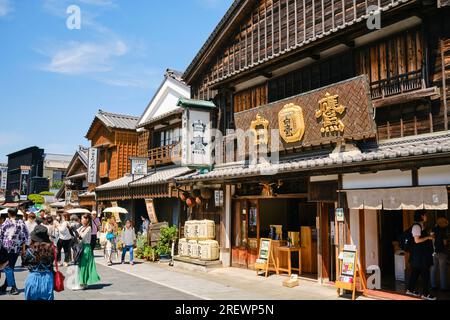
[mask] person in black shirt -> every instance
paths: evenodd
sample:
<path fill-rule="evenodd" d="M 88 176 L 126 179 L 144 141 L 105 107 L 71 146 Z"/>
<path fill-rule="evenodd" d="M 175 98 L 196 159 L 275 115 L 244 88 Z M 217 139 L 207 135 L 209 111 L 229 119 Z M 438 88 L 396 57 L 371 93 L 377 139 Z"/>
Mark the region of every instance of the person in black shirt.
<path fill-rule="evenodd" d="M 448 232 L 447 230 L 449 222 L 445 217 L 438 218 L 436 226 L 432 230 L 435 236 L 434 245 L 434 255 L 433 253 L 434 264 L 431 271 L 431 283 L 433 289 L 437 289 L 437 274 L 439 271 L 440 287 L 440 291 L 447 291 L 447 276 L 448 242 Z"/>

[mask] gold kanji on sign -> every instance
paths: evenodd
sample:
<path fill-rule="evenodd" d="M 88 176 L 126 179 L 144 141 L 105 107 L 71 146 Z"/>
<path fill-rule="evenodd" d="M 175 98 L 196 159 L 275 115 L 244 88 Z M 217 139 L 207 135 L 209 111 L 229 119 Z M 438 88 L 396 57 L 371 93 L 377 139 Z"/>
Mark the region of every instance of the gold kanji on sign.
<path fill-rule="evenodd" d="M 345 126 L 341 119 L 338 117 L 343 115 L 346 110 L 346 107 L 342 105 L 339 105 L 339 95 L 332 95 L 327 92 L 324 98 L 319 101 L 319 110 L 316 111 L 315 115 L 317 119 L 322 118 L 323 124 L 321 130 L 322 133 L 335 133 L 344 132 Z"/>

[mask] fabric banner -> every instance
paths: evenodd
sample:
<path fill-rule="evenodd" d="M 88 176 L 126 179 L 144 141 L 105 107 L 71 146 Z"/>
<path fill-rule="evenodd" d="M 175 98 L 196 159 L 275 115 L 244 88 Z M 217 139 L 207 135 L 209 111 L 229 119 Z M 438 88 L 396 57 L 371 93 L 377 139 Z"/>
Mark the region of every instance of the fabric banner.
<path fill-rule="evenodd" d="M 360 210 L 360 209 L 364 209 L 364 195 L 365 191 L 363 190 L 351 190 L 347 191 L 347 200 L 349 209 Z"/>
<path fill-rule="evenodd" d="M 371 210 L 381 210 L 383 207 L 383 203 L 379 193 L 374 190 L 371 191 L 367 192 L 366 192 L 364 196 L 364 209 Z"/>
<path fill-rule="evenodd" d="M 402 210 L 402 208 L 401 189 L 383 189 L 379 191 L 382 197 L 383 207 L 384 210 L 394 211 L 397 210 Z"/>
<path fill-rule="evenodd" d="M 420 210 L 424 209 L 429 210 L 448 210 L 448 194 L 446 186 L 437 186 L 435 187 L 399 188 L 385 189 L 359 190 L 347 190 L 347 200 L 349 209 L 353 209 L 358 210 L 362 209 L 371 210 L 380 210 L 382 209 L 391 211 L 398 210 Z"/>
<path fill-rule="evenodd" d="M 447 188 L 444 186 L 440 187 L 435 187 L 423 188 L 423 198 L 424 208 L 427 210 L 448 210 L 448 197 Z"/>

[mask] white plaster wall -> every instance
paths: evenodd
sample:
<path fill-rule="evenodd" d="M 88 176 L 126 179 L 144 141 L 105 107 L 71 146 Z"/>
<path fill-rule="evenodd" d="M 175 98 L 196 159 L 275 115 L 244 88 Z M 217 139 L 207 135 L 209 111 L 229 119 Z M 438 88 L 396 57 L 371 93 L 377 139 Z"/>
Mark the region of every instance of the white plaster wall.
<path fill-rule="evenodd" d="M 373 265 L 379 265 L 378 248 L 379 245 L 378 240 L 378 218 L 376 210 L 365 210 L 364 213 L 365 222 L 364 220 L 365 228 L 365 240 L 366 262 L 366 267 Z"/>
<path fill-rule="evenodd" d="M 445 166 L 425 167 L 418 169 L 419 185 L 424 186 L 437 185 L 441 185 L 450 184 L 450 165 Z"/>
<path fill-rule="evenodd" d="M 350 230 L 351 236 L 350 234 L 351 239 L 351 243 L 352 245 L 356 245 L 358 249 L 358 251 L 360 251 L 359 234 L 359 228 L 360 230 L 359 223 L 359 210 L 352 210 L 354 209 L 350 210 Z"/>
<path fill-rule="evenodd" d="M 183 84 L 171 78 L 166 78 L 162 85 L 159 89 L 155 94 L 153 99 L 145 111 L 139 124 L 142 124 L 148 121 L 157 116 L 171 111 L 178 107 L 176 105 L 180 97 L 186 98 L 190 98 L 190 87 Z"/>
<path fill-rule="evenodd" d="M 347 174 L 343 175 L 343 188 L 346 189 L 376 188 L 397 187 L 403 187 L 412 186 L 412 176 L 411 171 L 391 170 L 381 171 L 374 174 L 363 174 L 357 173 Z"/>

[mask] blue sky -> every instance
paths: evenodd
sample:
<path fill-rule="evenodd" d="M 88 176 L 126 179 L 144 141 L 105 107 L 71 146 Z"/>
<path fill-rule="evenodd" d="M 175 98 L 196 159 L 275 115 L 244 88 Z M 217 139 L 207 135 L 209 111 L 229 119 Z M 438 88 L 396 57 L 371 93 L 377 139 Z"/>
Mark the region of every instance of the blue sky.
<path fill-rule="evenodd" d="M 7 162 L 6 154 L 34 145 L 45 148 L 46 152 L 73 154 L 79 144 L 88 145 L 84 137 L 98 109 L 127 114 L 140 115 L 158 87 L 167 68 L 182 70 L 186 68 L 231 4 L 231 0 L 28 0 L 0 0 L 0 162 Z M 69 16 L 66 11 L 70 5 L 77 5 L 81 10 L 81 30 L 69 30 L 65 24 Z"/>

